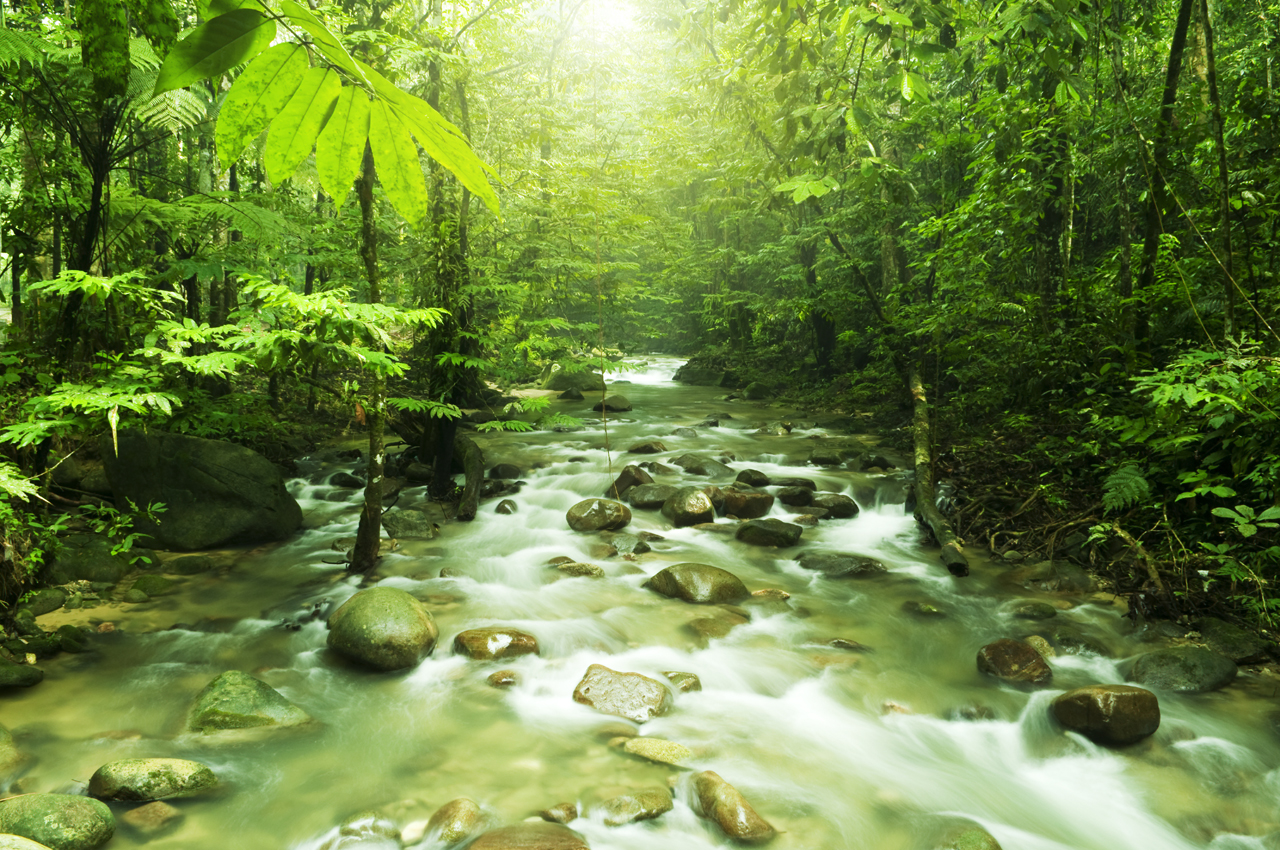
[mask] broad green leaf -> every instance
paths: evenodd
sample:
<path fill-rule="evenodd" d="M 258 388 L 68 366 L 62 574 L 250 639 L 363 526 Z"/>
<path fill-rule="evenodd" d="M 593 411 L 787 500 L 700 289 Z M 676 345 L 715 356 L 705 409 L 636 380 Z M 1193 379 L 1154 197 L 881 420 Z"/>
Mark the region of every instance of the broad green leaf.
<path fill-rule="evenodd" d="M 197 4 L 197 14 L 205 21 L 238 9 L 249 8 L 269 14 L 271 12 L 258 0 L 201 0 Z"/>
<path fill-rule="evenodd" d="M 248 60 L 270 46 L 276 35 L 276 22 L 253 9 L 237 9 L 214 19 L 196 28 L 174 46 L 160 66 L 153 95 L 184 87 L 222 73 Z"/>
<path fill-rule="evenodd" d="M 1058 83 L 1057 87 L 1055 88 L 1054 97 L 1055 103 L 1060 106 L 1064 106 L 1068 103 L 1069 96 L 1067 92 L 1067 83 L 1063 81 Z"/>
<path fill-rule="evenodd" d="M 369 132 L 370 104 L 367 94 L 360 88 L 349 86 L 342 89 L 332 115 L 321 132 L 316 144 L 316 165 L 321 185 L 334 200 L 335 205 L 340 207 L 361 170 L 362 160 Z"/>
<path fill-rule="evenodd" d="M 914 75 L 910 73 L 903 73 L 901 76 L 901 93 L 903 100 L 909 101 L 913 99 L 914 93 Z"/>
<path fill-rule="evenodd" d="M 268 177 L 274 184 L 291 176 L 298 166 L 311 151 L 328 116 L 341 90 L 341 82 L 336 72 L 328 68 L 309 68 L 288 102 L 271 123 L 264 152 L 264 164 Z"/>
<path fill-rule="evenodd" d="M 219 160 L 224 169 L 237 159 L 243 151 L 271 122 L 289 101 L 308 70 L 307 52 L 304 45 L 289 43 L 273 46 L 255 58 L 235 82 L 226 97 L 220 110 L 215 133 Z"/>
<path fill-rule="evenodd" d="M 356 82 L 363 84 L 368 82 L 361 69 L 335 36 L 309 8 L 291 0 L 282 0 L 280 7 L 289 23 L 295 25 L 310 35 L 317 49 L 335 66 L 353 77 Z"/>
<path fill-rule="evenodd" d="M 1272 506 L 1263 511 L 1257 518 L 1260 521 L 1266 521 L 1280 518 L 1280 506 Z"/>
<path fill-rule="evenodd" d="M 1237 512 L 1229 508 L 1223 507 L 1216 507 L 1211 510 L 1213 515 L 1237 521 L 1241 521 L 1245 518 L 1236 513 Z"/>
<path fill-rule="evenodd" d="M 910 81 L 911 95 L 911 99 L 920 100 L 926 100 L 930 92 L 930 87 L 926 79 L 920 75 L 913 72 L 909 72 L 904 75 L 904 80 Z M 906 91 L 906 83 L 904 83 L 904 96 Z"/>
<path fill-rule="evenodd" d="M 368 136 L 379 180 L 389 201 L 405 220 L 416 226 L 425 219 L 429 206 L 424 174 L 410 130 L 385 100 L 380 100 L 371 105 Z"/>

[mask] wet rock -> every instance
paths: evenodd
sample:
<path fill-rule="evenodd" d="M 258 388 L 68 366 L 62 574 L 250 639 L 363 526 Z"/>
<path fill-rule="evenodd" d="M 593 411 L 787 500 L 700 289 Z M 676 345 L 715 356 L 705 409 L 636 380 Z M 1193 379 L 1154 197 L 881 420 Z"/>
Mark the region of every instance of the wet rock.
<path fill-rule="evenodd" d="M 672 810 L 673 804 L 671 793 L 665 788 L 653 787 L 614 797 L 603 802 L 604 822 L 609 826 L 618 826 L 633 822 L 652 819 Z"/>
<path fill-rule="evenodd" d="M 606 530 L 617 530 L 629 524 L 631 520 L 631 511 L 622 503 L 606 499 L 588 499 L 579 502 L 569 509 L 566 515 L 567 522 L 574 531 L 587 532 Z"/>
<path fill-rule="evenodd" d="M 670 693 L 662 683 L 638 673 L 622 673 L 598 664 L 592 664 L 573 692 L 574 700 L 604 713 L 619 716 L 641 723 L 668 712 L 672 705 Z"/>
<path fill-rule="evenodd" d="M 757 470 L 751 469 L 747 469 L 739 472 L 735 479 L 735 482 L 752 487 L 765 487 L 771 484 L 769 476 Z"/>
<path fill-rule="evenodd" d="M 615 547 L 618 552 L 624 555 L 640 555 L 652 551 L 650 544 L 638 536 L 624 533 L 613 535 L 610 539 L 611 544 Z"/>
<path fill-rule="evenodd" d="M 1144 739 L 1156 731 L 1160 723 L 1160 711 L 1157 698 L 1152 692 L 1137 687 L 1121 685 L 1094 685 L 1069 691 L 1055 698 L 1051 704 L 1051 710 L 1055 718 L 1066 728 L 1080 733 L 1098 744 L 1122 746 Z"/>
<path fill-rule="evenodd" d="M 703 640 L 720 639 L 726 637 L 734 627 L 750 622 L 747 617 L 732 612 L 726 611 L 717 616 L 697 618 L 687 624 L 688 628 Z"/>
<path fill-rule="evenodd" d="M 94 850 L 107 842 L 115 832 L 115 819 L 105 804 L 92 798 L 66 794 L 26 794 L 0 802 L 0 833 L 20 836 L 47 846 L 53 850 Z"/>
<path fill-rule="evenodd" d="M 633 487 L 627 493 L 627 500 L 633 507 L 641 509 L 654 509 L 661 508 L 666 501 L 678 492 L 678 488 L 669 485 L 657 484 L 646 484 Z"/>
<path fill-rule="evenodd" d="M 578 562 L 558 563 L 555 569 L 564 574 L 573 577 L 601 578 L 605 576 L 604 570 L 597 565 L 588 563 Z M 613 553 L 616 554 L 616 548 Z"/>
<path fill-rule="evenodd" d="M 814 491 L 810 488 L 795 486 L 781 487 L 777 492 L 777 498 L 782 504 L 795 507 L 802 507 L 809 506 L 813 499 Z"/>
<path fill-rule="evenodd" d="M 690 454 L 686 454 L 672 460 L 673 464 L 689 474 L 716 478 L 727 477 L 733 472 L 731 468 L 717 461 Z"/>
<path fill-rule="evenodd" d="M 516 513 L 518 510 L 518 504 L 509 499 L 503 499 L 495 508 L 495 513 L 505 515 L 510 515 Z"/>
<path fill-rule="evenodd" d="M 582 393 L 602 393 L 605 389 L 605 383 L 603 375 L 590 369 L 579 369 L 575 371 L 567 371 L 561 368 L 554 368 L 542 383 L 543 389 L 565 392 L 572 389 Z"/>
<path fill-rule="evenodd" d="M 131 588 L 122 595 L 122 602 L 133 604 L 148 602 L 151 598 L 144 592 L 136 588 Z"/>
<path fill-rule="evenodd" d="M 1008 638 L 1004 638 L 982 647 L 977 654 L 977 666 L 979 671 L 1008 682 L 1019 684 L 1044 685 L 1052 681 L 1052 670 L 1037 651 L 1025 642 Z"/>
<path fill-rule="evenodd" d="M 637 465 L 627 465 L 604 494 L 607 498 L 616 499 L 623 499 L 629 490 L 637 486 L 654 483 L 652 476 Z"/>
<path fill-rule="evenodd" d="M 537 813 L 544 820 L 552 823 L 563 824 L 567 824 L 579 817 L 579 812 L 576 803 L 566 802 L 550 807 Z"/>
<path fill-rule="evenodd" d="M 592 406 L 592 411 L 624 412 L 633 410 L 632 404 L 625 396 L 618 394 L 608 396 L 601 401 Z"/>
<path fill-rule="evenodd" d="M 908 614 L 923 618 L 936 619 L 944 618 L 946 616 L 945 612 L 932 603 L 922 602 L 914 600 L 909 600 L 902 603 L 901 610 Z"/>
<path fill-rule="evenodd" d="M 62 607 L 67 598 L 66 592 L 58 588 L 41 588 L 28 593 L 25 601 L 20 605 L 20 610 L 25 610 L 38 617 L 56 610 Z"/>
<path fill-rule="evenodd" d="M 813 528 L 818 527 L 820 517 L 802 514 L 792 516 L 792 521 L 803 528 Z"/>
<path fill-rule="evenodd" d="M 799 487 L 807 489 L 811 491 L 816 491 L 818 485 L 813 480 L 793 477 L 788 477 L 774 480 L 773 484 L 782 488 L 791 487 Z"/>
<path fill-rule="evenodd" d="M 874 652 L 871 648 L 854 640 L 843 638 L 837 638 L 828 641 L 828 645 L 834 648 L 852 652 L 865 653 Z"/>
<path fill-rule="evenodd" d="M 837 467 L 843 465 L 844 461 L 839 451 L 834 449 L 818 449 L 811 453 L 808 461 L 811 465 L 822 466 Z"/>
<path fill-rule="evenodd" d="M 494 673 L 487 677 L 487 681 L 489 685 L 497 688 L 505 688 L 513 686 L 519 682 L 518 675 L 515 670 L 506 669 Z"/>
<path fill-rule="evenodd" d="M 791 422 L 775 421 L 763 424 L 754 432 L 758 434 L 777 436 L 784 436 L 790 434 L 792 427 Z"/>
<path fill-rule="evenodd" d="M 1228 657 L 1237 664 L 1265 663 L 1276 649 L 1274 645 L 1235 625 L 1216 618 L 1203 618 L 1196 625 L 1207 648 Z"/>
<path fill-rule="evenodd" d="M 748 492 L 733 490 L 724 490 L 723 514 L 733 516 L 743 519 L 754 519 L 764 517 L 772 509 L 775 499 L 774 495 L 763 492 Z"/>
<path fill-rule="evenodd" d="M 359 591 L 329 616 L 327 646 L 346 657 L 379 670 L 390 671 L 415 666 L 434 648 L 438 634 L 433 618 L 421 602 L 402 589 L 378 586 Z"/>
<path fill-rule="evenodd" d="M 343 471 L 339 471 L 331 476 L 326 483 L 330 486 L 342 489 L 362 489 L 365 485 L 365 481 L 349 472 Z"/>
<path fill-rule="evenodd" d="M 805 569 L 821 572 L 831 578 L 866 578 L 882 575 L 888 572 L 884 564 L 875 559 L 851 554 L 822 552 L 805 552 L 794 559 Z"/>
<path fill-rule="evenodd" d="M 859 508 L 852 498 L 843 494 L 827 493 L 816 493 L 812 499 L 809 506 L 826 510 L 830 518 L 842 519 L 855 517 L 859 512 Z"/>
<path fill-rule="evenodd" d="M 632 737 L 627 739 L 623 745 L 623 750 L 629 754 L 638 756 L 654 762 L 679 766 L 686 764 L 693 756 L 692 751 L 680 744 L 662 739 L 645 737 Z"/>
<path fill-rule="evenodd" d="M 1093 580 L 1086 570 L 1079 565 L 1066 561 L 1053 561 L 1050 571 L 1050 581 L 1053 589 L 1059 592 L 1081 594 L 1090 592 L 1093 588 Z"/>
<path fill-rule="evenodd" d="M 462 842 L 475 833 L 480 827 L 483 821 L 483 814 L 478 804 L 467 798 L 458 798 L 444 805 L 431 816 L 427 827 L 428 833 L 432 834 L 442 843 L 447 845 Z"/>
<path fill-rule="evenodd" d="M 299 726 L 313 721 L 310 716 L 262 681 L 240 671 L 227 671 L 216 678 L 198 694 L 188 716 L 187 729 L 194 732 L 213 732 L 225 730 L 272 726 L 285 727 Z"/>
<path fill-rule="evenodd" d="M 713 771 L 705 771 L 695 775 L 693 779 L 694 792 L 703 816 L 715 822 L 732 839 L 747 844 L 760 844 L 771 840 L 776 834 L 775 829 L 755 811 L 740 792 Z"/>
<path fill-rule="evenodd" d="M 1231 683 L 1236 677 L 1238 670 L 1237 665 L 1229 658 L 1211 650 L 1198 647 L 1184 646 L 1155 651 L 1139 657 L 1126 678 L 1130 681 L 1155 689 L 1183 693 L 1199 693 L 1217 690 Z"/>
<path fill-rule="evenodd" d="M 151 574 L 144 574 L 136 579 L 131 589 L 140 591 L 150 597 L 165 595 L 172 590 L 176 582 L 162 576 Z"/>
<path fill-rule="evenodd" d="M 70 534 L 60 539 L 62 545 L 49 564 L 48 579 L 51 583 L 65 584 L 75 581 L 108 582 L 115 585 L 132 569 L 127 556 L 112 554 L 113 543 L 104 536 L 89 534 Z"/>
<path fill-rule="evenodd" d="M 751 382 L 743 389 L 743 398 L 750 400 L 761 400 L 769 398 L 773 395 L 772 390 L 766 385 L 760 382 Z"/>
<path fill-rule="evenodd" d="M 1046 659 L 1056 657 L 1057 653 L 1053 646 L 1044 637 L 1037 635 L 1031 635 L 1022 639 Z"/>
<path fill-rule="evenodd" d="M 1037 621 L 1041 621 L 1055 617 L 1058 610 L 1048 603 L 1040 602 L 1024 602 L 1016 605 L 1012 608 L 1011 613 L 1015 618 Z"/>
<path fill-rule="evenodd" d="M 749 591 L 737 576 L 725 570 L 710 565 L 694 563 L 681 563 L 665 568 L 646 581 L 643 586 L 665 596 L 697 604 L 720 604 L 737 602 L 749 596 Z"/>
<path fill-rule="evenodd" d="M 667 452 L 667 447 L 660 441 L 656 440 L 651 440 L 634 444 L 627 449 L 627 453 L 638 454 L 652 454 Z M 650 482 L 641 482 L 645 484 Z"/>
<path fill-rule="evenodd" d="M 520 467 L 514 464 L 506 463 L 498 463 L 489 470 L 488 475 L 489 479 L 514 480 L 519 479 L 523 473 Z"/>
<path fill-rule="evenodd" d="M 454 654 L 465 655 L 474 660 L 491 660 L 539 653 L 538 641 L 532 634 L 511 628 L 492 627 L 466 630 L 458 633 L 453 643 Z"/>
<path fill-rule="evenodd" d="M 48 846 L 17 835 L 0 835 L 0 850 L 51 850 Z"/>
<path fill-rule="evenodd" d="M 156 801 L 132 809 L 120 817 L 123 822 L 148 840 L 176 829 L 184 819 L 183 813 L 177 808 L 167 803 Z M 0 850 L 4 847 L 0 844 Z"/>
<path fill-rule="evenodd" d="M 165 572 L 180 575 L 193 575 L 207 572 L 217 567 L 217 560 L 210 555 L 196 554 L 178 557 L 165 564 Z"/>
<path fill-rule="evenodd" d="M 23 687 L 31 687 L 42 681 L 44 674 L 42 669 L 30 665 L 14 663 L 6 658 L 0 657 L 0 688 Z"/>
<path fill-rule="evenodd" d="M 439 535 L 439 527 L 430 516 L 420 510 L 402 509 L 392 509 L 382 516 L 382 525 L 388 535 L 394 538 L 433 539 Z"/>
<path fill-rule="evenodd" d="M 960 826 L 950 831 L 936 846 L 936 850 L 1002 850 L 1001 845 L 983 828 L 975 824 Z"/>
<path fill-rule="evenodd" d="M 700 679 L 697 675 L 692 673 L 679 671 L 664 671 L 663 674 L 678 692 L 692 692 L 701 691 L 702 687 Z"/>
<path fill-rule="evenodd" d="M 678 427 L 672 431 L 672 436 L 684 438 L 695 438 L 698 436 L 698 432 L 694 428 L 686 427 Z"/>
<path fill-rule="evenodd" d="M 588 850 L 588 845 L 577 833 L 562 825 L 553 823 L 525 823 L 517 825 L 504 827 L 486 832 L 470 845 L 468 850 Z"/>
<path fill-rule="evenodd" d="M 404 473 L 407 480 L 416 484 L 424 484 L 430 482 L 434 476 L 434 470 L 432 465 L 418 462 L 411 462 L 405 468 Z"/>
<path fill-rule="evenodd" d="M 801 526 L 774 518 L 749 520 L 739 525 L 735 534 L 737 539 L 750 545 L 781 548 L 795 545 L 799 542 L 803 530 Z"/>
<path fill-rule="evenodd" d="M 6 775 L 22 764 L 27 759 L 17 748 L 12 735 L 8 729 L 0 724 L 0 776 Z"/>
<path fill-rule="evenodd" d="M 1071 628 L 1059 627 L 1052 630 L 1048 637 L 1049 641 L 1059 652 L 1072 655 L 1097 655 L 1101 657 L 1107 657 L 1111 654 L 1105 644 L 1094 638 L 1081 634 Z"/>
<path fill-rule="evenodd" d="M 559 395 L 557 400 L 576 401 L 581 401 L 585 399 L 585 397 L 582 391 L 575 388 L 570 388 Z"/>
<path fill-rule="evenodd" d="M 714 520 L 714 507 L 709 496 L 699 488 L 691 487 L 683 487 L 673 494 L 662 504 L 662 514 L 670 520 L 675 527 L 685 527 Z"/>
<path fill-rule="evenodd" d="M 102 800 L 116 802 L 144 802 L 192 796 L 217 787 L 218 779 L 209 767 L 199 762 L 173 758 L 141 758 L 114 761 L 100 767 L 90 778 L 87 794 Z"/>

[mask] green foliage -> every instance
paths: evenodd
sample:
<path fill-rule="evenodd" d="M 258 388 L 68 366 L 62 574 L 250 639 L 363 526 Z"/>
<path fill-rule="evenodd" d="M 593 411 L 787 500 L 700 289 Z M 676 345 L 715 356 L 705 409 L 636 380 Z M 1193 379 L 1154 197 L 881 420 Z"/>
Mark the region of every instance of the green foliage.
<path fill-rule="evenodd" d="M 31 479 L 23 475 L 17 465 L 8 461 L 0 461 L 0 497 L 18 500 L 36 497 L 39 491 L 38 485 Z"/>
<path fill-rule="evenodd" d="M 150 563 L 152 559 L 147 555 L 133 551 L 138 540 L 146 536 L 142 533 L 133 531 L 134 523 L 140 517 L 153 524 L 161 522 L 159 515 L 167 511 L 167 506 L 161 502 L 149 503 L 141 510 L 133 500 L 128 500 L 129 510 L 125 512 L 118 511 L 115 507 L 107 503 L 81 506 L 80 511 L 90 528 L 96 533 L 108 537 L 112 542 L 111 555 L 127 557 L 131 565 L 135 565 L 141 561 Z"/>
<path fill-rule="evenodd" d="M 1111 473 L 1103 483 L 1103 507 L 1110 512 L 1120 511 L 1131 506 L 1143 504 L 1150 498 L 1150 486 L 1139 465 L 1131 463 L 1123 466 Z"/>
<path fill-rule="evenodd" d="M 101 99 L 123 95 L 131 72 L 129 43 L 128 6 L 118 0 L 79 0 L 76 4 L 76 23 L 79 30 L 83 65 L 92 75 L 95 92 Z"/>

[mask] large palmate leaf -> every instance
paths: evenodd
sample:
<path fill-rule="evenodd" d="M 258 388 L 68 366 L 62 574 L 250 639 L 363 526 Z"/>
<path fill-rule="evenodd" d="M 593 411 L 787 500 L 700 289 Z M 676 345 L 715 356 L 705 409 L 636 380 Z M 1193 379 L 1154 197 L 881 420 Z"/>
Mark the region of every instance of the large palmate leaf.
<path fill-rule="evenodd" d="M 224 72 L 248 60 L 270 45 L 276 34 L 276 21 L 253 9 L 236 9 L 217 17 L 198 27 L 173 47 L 161 67 L 155 90 L 156 94 L 183 87 Z"/>
<path fill-rule="evenodd" d="M 413 225 L 419 224 L 426 216 L 428 208 L 428 197 L 417 149 L 409 130 L 390 105 L 383 99 L 370 106 L 369 139 L 379 179 L 388 199 L 398 212 Z"/>
<path fill-rule="evenodd" d="M 215 132 L 219 159 L 223 169 L 228 168 L 283 109 L 297 89 L 309 66 L 305 46 L 298 44 L 289 43 L 273 46 L 257 56 L 237 79 L 228 93 L 220 110 Z"/>
<path fill-rule="evenodd" d="M 288 102 L 272 122 L 264 152 L 264 164 L 268 177 L 274 184 L 291 176 L 298 166 L 310 153 L 323 126 L 341 90 L 341 82 L 336 72 L 329 68 L 310 68 L 302 77 Z"/>
<path fill-rule="evenodd" d="M 292 0 L 281 0 L 281 9 L 290 24 L 298 27 L 311 37 L 315 46 L 325 58 L 337 68 L 348 74 L 358 83 L 366 83 L 365 78 L 361 69 L 333 34 L 314 14 L 310 9 Z"/>
<path fill-rule="evenodd" d="M 370 125 L 370 101 L 365 91 L 352 87 L 344 87 L 333 112 L 316 142 L 316 165 L 321 185 L 339 207 L 343 203 L 354 180 L 359 176 Z"/>

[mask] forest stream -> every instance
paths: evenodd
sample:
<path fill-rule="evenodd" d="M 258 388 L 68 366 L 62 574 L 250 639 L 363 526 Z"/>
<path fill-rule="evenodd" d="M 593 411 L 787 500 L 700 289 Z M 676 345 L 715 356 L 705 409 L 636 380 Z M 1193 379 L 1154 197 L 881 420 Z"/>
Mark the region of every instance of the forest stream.
<path fill-rule="evenodd" d="M 790 434 L 757 434 L 760 424 L 789 414 L 756 402 L 716 400 L 717 390 L 674 384 L 678 360 L 658 357 L 612 386 L 635 406 L 602 422 L 586 402 L 553 402 L 554 409 L 585 418 L 582 431 L 478 434 L 487 464 L 512 463 L 525 470 L 514 513 L 502 516 L 488 500 L 473 523 L 446 523 L 438 539 L 402 541 L 379 565 L 383 585 L 404 589 L 426 603 L 441 631 L 434 654 L 406 673 L 369 673 L 327 650 L 324 612 L 357 592 L 360 578 L 346 575 L 332 544 L 355 534 L 363 492 L 325 483 L 358 463 L 304 458 L 290 487 L 306 513 L 305 529 L 283 544 L 213 553 L 225 567 L 185 579 L 177 592 L 145 603 L 56 612 L 40 619 L 45 628 L 110 620 L 116 630 L 96 636 L 90 652 L 49 660 L 43 685 L 6 696 L 5 721 L 30 759 L 19 787 L 27 791 L 75 790 L 107 761 L 144 757 L 189 758 L 212 766 L 222 786 L 214 795 L 177 801 L 182 825 L 148 840 L 122 824 L 111 848 L 324 848 L 350 814 L 376 808 L 405 831 L 408 847 L 444 847 L 420 826 L 438 806 L 462 796 L 479 802 L 491 825 L 516 824 L 558 803 L 577 803 L 582 814 L 568 825 L 597 850 L 728 848 L 730 839 L 693 809 L 692 773 L 711 769 L 730 782 L 777 831 L 772 848 L 926 850 L 941 824 L 979 823 L 1007 850 L 1270 849 L 1280 828 L 1280 745 L 1272 725 L 1276 682 L 1245 671 L 1223 691 L 1193 696 L 1159 692 L 1161 727 L 1151 738 L 1122 749 L 1103 748 L 1061 728 L 1047 710 L 1053 696 L 1085 684 L 1125 682 L 1127 660 L 1156 646 L 1138 637 L 1121 601 L 1104 594 L 1034 593 L 1006 580 L 1011 567 L 972 555 L 973 575 L 955 579 L 938 562 L 904 504 L 903 474 L 823 469 L 806 462 L 823 432 L 795 413 Z M 628 557 L 600 551 L 610 535 L 574 533 L 565 522 L 568 508 L 603 491 L 633 456 L 627 446 L 660 439 L 667 451 L 638 459 L 662 462 L 686 453 L 731 458 L 728 479 L 655 473 L 657 483 L 729 483 L 741 469 L 804 479 L 857 500 L 859 515 L 805 527 L 800 545 L 783 549 L 750 547 L 734 539 L 732 520 L 716 520 L 725 530 L 674 527 L 656 510 L 637 509 L 624 535 L 655 534 L 649 552 Z M 212 678 L 229 669 L 255 674 L 320 722 L 310 727 L 228 738 L 181 732 L 193 698 Z M 702 690 L 672 690 L 674 709 L 639 726 L 573 701 L 574 688 L 592 663 L 665 681 L 668 671 L 696 674 Z M 648 576 L 682 561 L 715 565 L 738 575 L 749 590 L 785 590 L 739 609 L 690 604 L 641 587 Z M 974 654 L 991 640 L 1035 634 L 1058 646 L 1050 686 L 1029 691 L 980 674 Z M 451 652 L 458 631 L 504 625 L 535 634 L 541 653 L 480 663 Z M 652 786 L 674 787 L 674 808 L 656 819 L 607 826 L 603 800 Z M 874 557 L 889 569 L 869 578 L 830 578 L 793 560 L 806 550 Z M 692 752 L 684 769 L 627 754 L 617 740 L 637 734 L 678 743 Z M 599 565 L 604 577 L 568 577 L 548 564 L 557 556 Z M 1039 601 L 1056 609 L 1048 619 L 1024 620 L 1025 603 Z M 421 507 L 427 499 L 421 486 L 403 491 L 397 508 Z M 489 675 L 506 668 L 516 674 L 509 688 L 490 685 Z M 769 516 L 795 519 L 777 503 Z M 400 846 L 372 838 L 359 847 Z"/>

